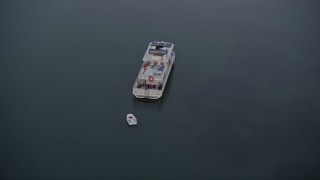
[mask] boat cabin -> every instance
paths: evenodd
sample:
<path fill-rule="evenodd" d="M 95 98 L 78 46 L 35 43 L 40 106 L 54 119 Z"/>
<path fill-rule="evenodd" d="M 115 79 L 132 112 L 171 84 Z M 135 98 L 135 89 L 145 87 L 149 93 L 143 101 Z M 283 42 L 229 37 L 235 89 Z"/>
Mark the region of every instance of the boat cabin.
<path fill-rule="evenodd" d="M 171 65 L 172 58 L 174 55 L 173 48 L 173 44 L 171 43 L 165 42 L 161 42 L 155 41 L 157 42 L 151 42 L 148 47 L 143 58 L 143 64 L 140 70 L 137 80 L 138 85 L 137 86 L 138 88 L 155 89 L 162 89 L 163 81 L 165 79 L 166 73 L 165 73 L 167 70 L 169 65 Z"/>

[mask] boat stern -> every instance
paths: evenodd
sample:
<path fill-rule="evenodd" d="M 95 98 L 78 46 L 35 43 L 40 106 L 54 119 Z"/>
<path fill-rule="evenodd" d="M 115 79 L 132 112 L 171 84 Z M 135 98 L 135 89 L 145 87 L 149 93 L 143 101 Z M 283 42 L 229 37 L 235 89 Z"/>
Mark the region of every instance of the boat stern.
<path fill-rule="evenodd" d="M 141 98 L 154 99 L 158 99 L 162 96 L 163 90 L 152 90 L 137 88 L 133 88 L 133 93 L 136 98 Z"/>

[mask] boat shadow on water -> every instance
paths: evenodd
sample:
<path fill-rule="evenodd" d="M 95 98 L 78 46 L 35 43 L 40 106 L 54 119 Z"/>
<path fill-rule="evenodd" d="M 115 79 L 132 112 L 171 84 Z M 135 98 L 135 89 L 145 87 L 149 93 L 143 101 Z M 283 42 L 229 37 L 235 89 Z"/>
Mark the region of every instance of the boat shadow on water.
<path fill-rule="evenodd" d="M 132 100 L 133 106 L 134 107 L 142 107 L 155 108 L 161 110 L 164 102 L 165 102 L 165 99 L 169 96 L 170 92 L 172 79 L 174 75 L 174 65 L 173 65 L 169 76 L 168 79 L 168 81 L 166 85 L 165 89 L 161 98 L 157 99 L 153 99 L 139 98 L 135 98 L 137 97 L 133 96 L 133 102 Z"/>

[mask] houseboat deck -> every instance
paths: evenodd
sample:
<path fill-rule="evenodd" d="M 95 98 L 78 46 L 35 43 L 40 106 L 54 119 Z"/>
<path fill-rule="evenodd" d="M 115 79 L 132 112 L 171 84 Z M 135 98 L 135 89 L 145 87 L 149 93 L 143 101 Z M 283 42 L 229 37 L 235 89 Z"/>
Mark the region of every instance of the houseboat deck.
<path fill-rule="evenodd" d="M 172 66 L 175 58 L 175 54 L 173 50 L 174 45 L 171 43 L 161 41 L 155 41 L 150 43 L 147 49 L 143 58 L 143 63 L 141 67 L 136 80 L 133 86 L 133 94 L 138 98 L 142 98 L 157 99 L 161 97 L 169 75 Z"/>

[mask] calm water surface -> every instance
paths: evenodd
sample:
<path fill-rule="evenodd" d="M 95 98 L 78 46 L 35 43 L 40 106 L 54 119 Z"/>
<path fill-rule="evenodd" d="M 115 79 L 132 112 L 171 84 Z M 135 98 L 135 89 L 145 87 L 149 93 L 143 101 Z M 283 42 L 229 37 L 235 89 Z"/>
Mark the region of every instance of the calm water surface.
<path fill-rule="evenodd" d="M 319 178 L 320 155 L 319 132 L 320 118 L 320 23 L 320 4 L 316 1 L 256 1 L 252 0 L 182 1 L 152 1 L 148 0 L 134 1 L 91 1 L 59 0 L 55 1 L 1 1 L 0 6 L 0 147 L 0 179 L 12 178 L 53 179 L 65 178 L 112 179 L 212 179 L 302 179 Z M 149 41 L 162 40 L 176 43 L 176 60 L 164 97 L 158 101 L 146 101 L 136 100 L 131 93 L 132 86 L 142 62 L 142 57 Z M 126 125 L 125 117 L 130 111 L 138 117 L 139 125 L 133 128 Z"/>

